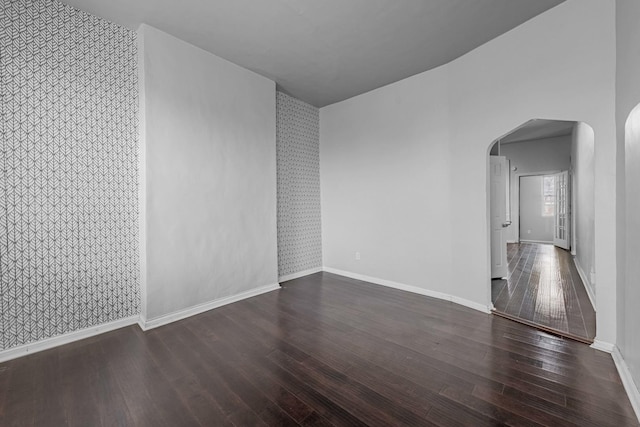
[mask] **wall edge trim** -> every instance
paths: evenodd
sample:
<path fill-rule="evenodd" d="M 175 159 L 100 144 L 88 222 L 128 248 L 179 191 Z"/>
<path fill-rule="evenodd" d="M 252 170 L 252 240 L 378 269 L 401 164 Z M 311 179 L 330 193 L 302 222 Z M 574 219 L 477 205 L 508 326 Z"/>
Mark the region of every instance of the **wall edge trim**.
<path fill-rule="evenodd" d="M 83 329 L 48 338 L 41 340 L 0 351 L 0 363 L 4 362 L 31 354 L 47 350 L 115 330 L 139 323 L 139 315 L 135 315 Z"/>
<path fill-rule="evenodd" d="M 591 304 L 594 311 L 596 311 L 595 296 L 592 292 L 591 288 L 587 285 L 588 281 L 587 279 L 588 277 L 584 271 L 577 258 L 577 256 L 573 257 L 574 264 L 583 284 L 583 286 L 587 294 Z"/>
<path fill-rule="evenodd" d="M 136 30 L 137 56 L 138 88 L 138 174 L 138 229 L 140 286 L 139 290 L 140 294 L 140 316 L 146 319 L 147 305 L 148 274 L 147 257 L 147 191 L 146 178 L 147 174 L 146 165 L 146 137 L 147 133 L 146 118 L 145 62 L 144 54 L 146 49 L 144 29 L 147 24 L 141 23 Z"/>
<path fill-rule="evenodd" d="M 460 297 L 444 293 L 421 288 L 414 286 L 388 280 L 373 277 L 351 272 L 329 267 L 323 267 L 323 271 L 351 278 L 368 282 L 374 284 L 388 287 L 413 293 L 455 303 L 481 312 L 487 314 L 491 313 L 489 307 Z"/>
<path fill-rule="evenodd" d="M 612 354 L 616 346 L 614 344 L 599 340 L 595 339 L 593 343 L 590 347 L 595 349 L 601 351 Z"/>
<path fill-rule="evenodd" d="M 237 294 L 217 299 L 180 310 L 152 319 L 144 319 L 140 318 L 139 325 L 142 330 L 147 331 L 165 325 L 226 305 L 256 296 L 269 292 L 280 289 L 280 285 L 277 283 L 256 288 Z"/>
<path fill-rule="evenodd" d="M 625 390 L 632 406 L 639 421 L 640 421 L 640 391 L 633 378 L 626 362 L 619 349 L 616 344 L 613 349 L 612 353 L 612 357 L 619 374 Z"/>
<path fill-rule="evenodd" d="M 282 276 L 279 277 L 279 283 L 285 282 L 291 280 L 317 273 L 323 271 L 323 267 L 314 267 L 316 268 L 309 269 L 294 273 Z"/>

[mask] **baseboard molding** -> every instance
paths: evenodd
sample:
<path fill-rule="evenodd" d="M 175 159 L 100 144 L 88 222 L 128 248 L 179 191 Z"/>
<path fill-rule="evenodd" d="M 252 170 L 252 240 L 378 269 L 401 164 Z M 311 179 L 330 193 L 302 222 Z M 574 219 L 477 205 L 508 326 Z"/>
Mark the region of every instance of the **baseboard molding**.
<path fill-rule="evenodd" d="M 145 331 L 145 325 L 147 324 L 147 320 L 145 316 L 141 313 L 139 317 L 137 322 L 140 329 L 144 331 Z"/>
<path fill-rule="evenodd" d="M 382 279 L 351 272 L 328 267 L 324 267 L 323 271 L 375 284 L 414 293 L 443 300 L 452 302 L 487 314 L 491 312 L 488 307 L 475 302 L 448 294 L 429 290 L 388 280 Z"/>
<path fill-rule="evenodd" d="M 317 273 L 323 271 L 323 267 L 317 267 L 310 269 L 306 270 L 279 277 L 279 283 L 285 282 L 291 280 L 292 280 L 309 275 Z"/>
<path fill-rule="evenodd" d="M 520 242 L 523 243 L 532 243 L 547 244 L 552 245 L 555 243 L 552 241 L 546 241 L 532 240 L 520 239 Z"/>
<path fill-rule="evenodd" d="M 583 283 L 583 285 L 590 301 L 594 311 L 596 311 L 595 296 L 594 296 L 590 286 L 589 287 L 590 281 L 589 283 L 588 277 L 584 271 L 577 258 L 578 257 L 573 257 L 574 264 L 579 275 Z"/>
<path fill-rule="evenodd" d="M 143 315 L 138 315 L 98 325 L 92 327 L 12 348 L 0 351 L 0 363 L 31 354 L 67 344 L 124 327 L 137 324 L 144 331 L 151 329 L 198 314 L 219 307 L 281 288 L 279 284 L 274 284 L 258 288 L 235 295 L 218 299 L 207 303 L 202 304 L 179 311 L 157 318 L 149 320 L 145 319 Z"/>
<path fill-rule="evenodd" d="M 140 318 L 139 324 L 142 330 L 145 331 L 187 318 L 210 310 L 216 308 L 269 292 L 280 289 L 280 284 L 273 284 L 257 288 L 234 295 L 217 299 L 212 301 L 194 306 L 152 319 L 144 319 Z"/>
<path fill-rule="evenodd" d="M 615 346 L 611 354 L 628 397 L 638 419 L 640 422 L 640 391 L 632 376 L 630 371 L 624 359 L 617 346 Z"/>
<path fill-rule="evenodd" d="M 57 336 L 0 351 L 0 363 L 30 354 L 46 350 L 66 344 L 118 329 L 138 323 L 139 316 L 137 315 L 90 327 Z"/>
<path fill-rule="evenodd" d="M 615 348 L 615 345 L 607 342 L 602 341 L 595 339 L 593 343 L 590 347 L 598 350 L 612 354 Z"/>

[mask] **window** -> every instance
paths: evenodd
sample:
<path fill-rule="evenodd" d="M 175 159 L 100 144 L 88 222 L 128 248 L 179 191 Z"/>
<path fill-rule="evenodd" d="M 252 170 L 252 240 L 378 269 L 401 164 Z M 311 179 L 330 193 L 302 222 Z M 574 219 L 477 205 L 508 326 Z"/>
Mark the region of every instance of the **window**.
<path fill-rule="evenodd" d="M 555 177 L 551 175 L 552 176 L 543 176 L 542 185 L 542 216 L 547 217 L 554 216 L 555 214 L 556 197 L 555 184 Z"/>

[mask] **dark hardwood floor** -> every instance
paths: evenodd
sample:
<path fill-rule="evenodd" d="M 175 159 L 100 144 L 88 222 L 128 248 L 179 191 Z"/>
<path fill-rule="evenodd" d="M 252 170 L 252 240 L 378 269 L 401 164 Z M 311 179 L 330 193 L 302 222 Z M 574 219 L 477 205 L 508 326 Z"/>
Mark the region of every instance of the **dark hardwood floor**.
<path fill-rule="evenodd" d="M 229 305 L 145 333 L 134 326 L 0 364 L 0 426 L 225 426 L 292 425 L 379 426 L 409 425 L 472 426 L 519 425 L 638 426 L 637 422 L 610 355 L 582 344 L 454 304 L 321 272 L 283 284 L 283 289 Z"/>
<path fill-rule="evenodd" d="M 595 313 L 571 256 L 569 252 L 551 245 L 534 243 L 508 244 L 508 276 L 506 280 L 492 280 L 492 300 L 497 314 L 535 326 L 568 337 L 591 344 L 596 334 L 596 324 Z"/>

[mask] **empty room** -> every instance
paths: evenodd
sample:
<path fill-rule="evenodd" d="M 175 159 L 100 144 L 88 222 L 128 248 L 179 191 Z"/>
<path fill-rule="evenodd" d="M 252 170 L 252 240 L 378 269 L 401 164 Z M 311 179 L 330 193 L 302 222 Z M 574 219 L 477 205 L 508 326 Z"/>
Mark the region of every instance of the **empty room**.
<path fill-rule="evenodd" d="M 393 425 L 458 426 L 523 425 L 638 426 L 640 411 L 640 119 L 640 3 L 635 0 L 225 0 L 172 2 L 168 0 L 0 0 L 0 426 L 251 426 L 266 425 L 389 426 Z"/>

